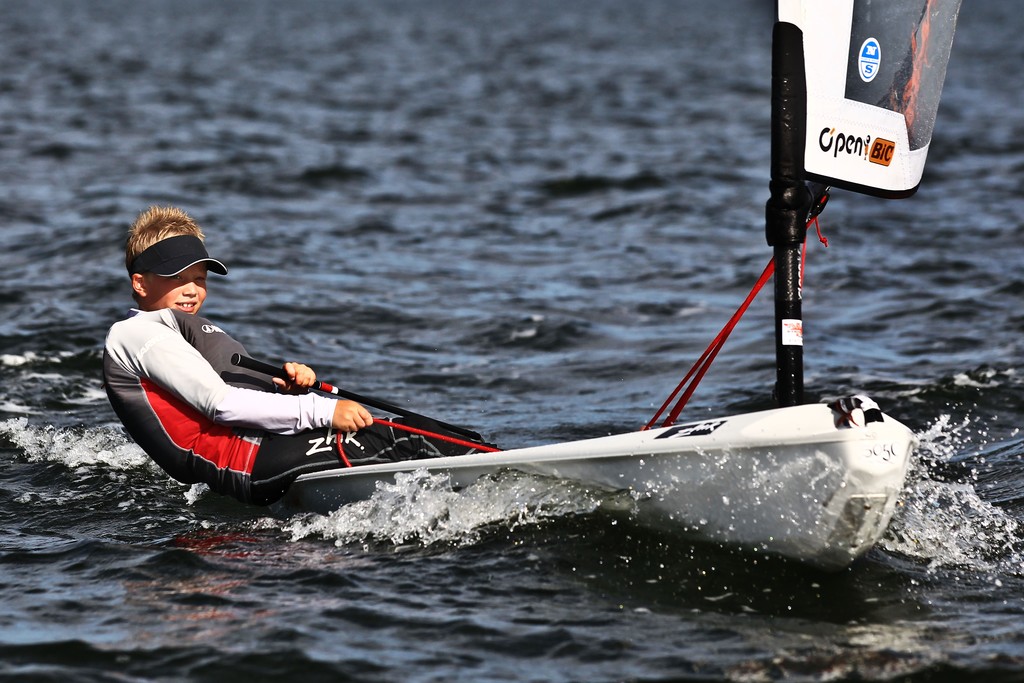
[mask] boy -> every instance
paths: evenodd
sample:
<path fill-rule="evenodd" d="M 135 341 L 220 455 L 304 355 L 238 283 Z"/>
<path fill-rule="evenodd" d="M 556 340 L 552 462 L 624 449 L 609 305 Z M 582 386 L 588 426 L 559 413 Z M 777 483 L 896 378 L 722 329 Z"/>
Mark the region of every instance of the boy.
<path fill-rule="evenodd" d="M 137 308 L 110 329 L 105 343 L 103 369 L 107 396 L 130 436 L 172 477 L 184 483 L 206 482 L 213 491 L 263 506 L 278 500 L 299 474 L 359 464 L 463 454 L 474 450 L 375 424 L 371 415 L 361 404 L 306 392 L 317 381 L 314 371 L 304 364 L 288 362 L 283 367 L 288 379 L 268 379 L 230 364 L 234 353 L 246 354 L 244 348 L 217 326 L 197 315 L 207 296 L 207 273 L 227 274 L 227 267 L 206 252 L 202 230 L 187 213 L 172 207 L 152 207 L 137 217 L 127 239 L 125 260 Z"/>

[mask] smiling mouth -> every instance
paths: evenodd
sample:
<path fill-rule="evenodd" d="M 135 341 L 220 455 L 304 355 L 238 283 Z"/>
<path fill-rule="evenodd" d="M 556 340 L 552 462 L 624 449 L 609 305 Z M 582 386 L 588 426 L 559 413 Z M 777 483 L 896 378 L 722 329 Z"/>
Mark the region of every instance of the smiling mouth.
<path fill-rule="evenodd" d="M 196 311 L 196 302 L 178 302 L 177 307 L 181 310 L 191 313 Z"/>

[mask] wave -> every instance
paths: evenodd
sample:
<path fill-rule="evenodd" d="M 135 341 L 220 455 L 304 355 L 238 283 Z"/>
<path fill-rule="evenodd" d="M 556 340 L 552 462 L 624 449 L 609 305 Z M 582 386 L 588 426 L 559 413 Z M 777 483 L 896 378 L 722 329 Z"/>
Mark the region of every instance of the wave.
<path fill-rule="evenodd" d="M 48 425 L 40 427 L 29 425 L 27 417 L 9 419 L 0 423 L 0 436 L 11 443 L 30 461 L 58 462 L 70 468 L 85 466 L 100 466 L 122 471 L 140 468 L 151 468 L 155 466 L 146 454 L 135 444 L 127 439 L 120 428 L 58 428 Z"/>
<path fill-rule="evenodd" d="M 578 346 L 592 338 L 593 331 L 587 322 L 576 320 L 552 318 L 542 314 L 534 314 L 527 317 L 512 319 L 508 318 L 495 320 L 471 337 L 463 338 L 462 343 L 466 345 L 476 344 L 480 348 L 486 350 L 509 347 L 548 352 L 561 351 Z"/>

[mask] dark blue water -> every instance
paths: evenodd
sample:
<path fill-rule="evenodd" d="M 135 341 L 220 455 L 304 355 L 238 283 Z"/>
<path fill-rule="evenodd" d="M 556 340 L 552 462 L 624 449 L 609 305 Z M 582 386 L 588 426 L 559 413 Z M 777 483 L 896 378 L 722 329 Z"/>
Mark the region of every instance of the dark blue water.
<path fill-rule="evenodd" d="M 231 276 L 213 283 L 205 312 L 265 360 L 303 359 L 336 384 L 478 429 L 508 448 L 632 430 L 646 421 L 744 297 L 770 256 L 762 234 L 768 170 L 769 8 L 762 2 L 516 2 L 195 2 L 7 3 L 0 21 L 0 302 L 0 677 L 4 680 L 317 681 L 1024 680 L 1024 470 L 1021 278 L 1024 153 L 1022 14 L 1012 2 L 965 1 L 924 184 L 916 197 L 898 203 L 837 192 L 822 219 L 830 248 L 810 247 L 804 303 L 808 392 L 813 399 L 866 391 L 922 438 L 903 499 L 884 541 L 850 570 L 835 575 L 642 530 L 568 483 L 509 475 L 454 494 L 430 479 L 411 477 L 329 517 L 276 518 L 169 480 L 123 434 L 100 391 L 100 349 L 107 328 L 131 303 L 122 263 L 124 233 L 136 213 L 153 203 L 182 205 L 205 226 L 211 251 L 231 266 Z M 751 309 L 683 415 L 693 418 L 768 407 L 775 366 L 768 294 Z"/>

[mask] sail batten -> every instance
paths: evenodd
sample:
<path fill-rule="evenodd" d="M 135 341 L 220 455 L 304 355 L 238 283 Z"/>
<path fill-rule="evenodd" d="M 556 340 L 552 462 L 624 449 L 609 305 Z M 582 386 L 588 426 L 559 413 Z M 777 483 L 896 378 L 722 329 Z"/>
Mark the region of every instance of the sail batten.
<path fill-rule="evenodd" d="M 808 179 L 878 196 L 904 197 L 914 193 L 920 182 L 927 157 L 961 0 L 778 0 L 778 21 L 795 24 L 803 34 L 807 91 L 806 131 L 804 167 Z"/>

